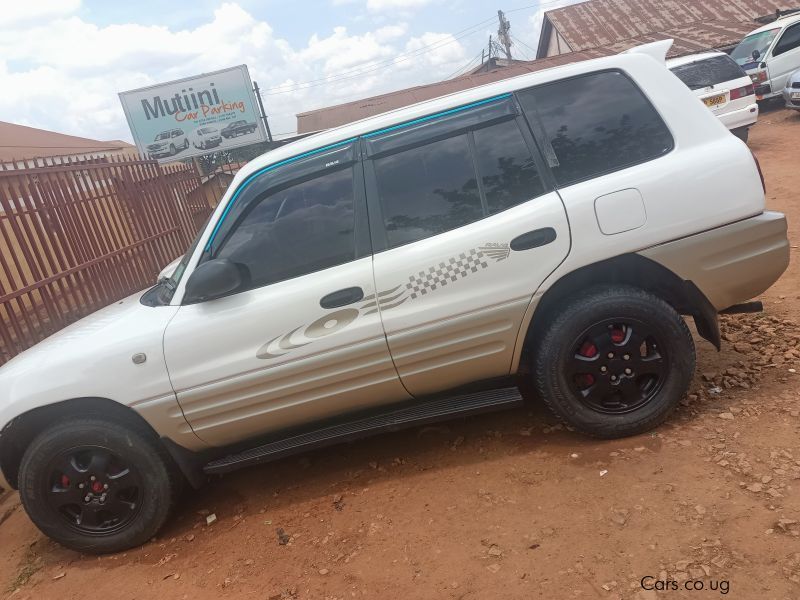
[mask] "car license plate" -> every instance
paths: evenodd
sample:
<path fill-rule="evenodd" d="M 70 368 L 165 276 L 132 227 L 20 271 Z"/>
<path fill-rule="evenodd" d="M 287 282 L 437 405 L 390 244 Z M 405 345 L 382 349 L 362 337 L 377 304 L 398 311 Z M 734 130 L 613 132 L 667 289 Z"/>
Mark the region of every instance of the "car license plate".
<path fill-rule="evenodd" d="M 725 101 L 725 94 L 720 94 L 714 96 L 708 97 L 703 99 L 703 102 L 709 107 L 714 107 L 723 104 Z"/>
<path fill-rule="evenodd" d="M 792 92 L 791 95 L 791 99 L 794 100 L 800 100 L 800 92 Z"/>

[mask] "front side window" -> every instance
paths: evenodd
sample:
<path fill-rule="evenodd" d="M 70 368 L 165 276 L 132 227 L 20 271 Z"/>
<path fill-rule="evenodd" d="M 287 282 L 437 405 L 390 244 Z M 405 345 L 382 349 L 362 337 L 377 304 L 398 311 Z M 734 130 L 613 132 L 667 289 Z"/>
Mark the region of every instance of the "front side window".
<path fill-rule="evenodd" d="M 353 169 L 334 171 L 304 182 L 295 184 L 255 200 L 241 216 L 216 253 L 214 258 L 227 258 L 243 267 L 250 278 L 249 288 L 254 288 L 296 277 L 349 262 L 355 259 L 354 204 Z"/>
<path fill-rule="evenodd" d="M 668 153 L 673 147 L 673 139 L 667 127 L 650 102 L 627 76 L 618 71 L 606 71 L 584 75 L 531 88 L 518 93 L 518 97 L 527 117 L 536 131 L 541 128 L 555 155 L 555 160 L 550 160 L 557 183 L 564 186 L 645 162 Z"/>
<path fill-rule="evenodd" d="M 772 56 L 777 56 L 786 52 L 800 47 L 800 22 L 799 24 L 793 25 L 787 28 L 776 45 Z"/>
<path fill-rule="evenodd" d="M 483 218 L 483 210 L 467 135 L 463 134 L 417 147 L 375 160 L 374 165 L 379 198 L 382 209 L 388 244 L 390 248 L 435 235 Z"/>
<path fill-rule="evenodd" d="M 669 69 L 692 90 L 697 90 L 742 78 L 747 76 L 741 67 L 726 54 L 673 67 Z"/>

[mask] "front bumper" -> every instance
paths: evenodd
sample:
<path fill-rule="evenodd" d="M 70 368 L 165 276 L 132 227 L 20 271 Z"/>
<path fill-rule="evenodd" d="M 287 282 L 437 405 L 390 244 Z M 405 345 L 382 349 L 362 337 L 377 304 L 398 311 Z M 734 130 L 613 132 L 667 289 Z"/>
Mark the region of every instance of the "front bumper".
<path fill-rule="evenodd" d="M 719 114 L 718 117 L 723 124 L 729 129 L 737 129 L 754 125 L 758 119 L 759 111 L 757 102 L 753 103 L 741 109 L 725 113 Z"/>
<path fill-rule="evenodd" d="M 800 110 L 800 98 L 796 99 L 792 99 L 792 93 L 800 93 L 800 89 L 788 88 L 783 90 L 783 96 L 786 104 L 786 108 Z"/>
<path fill-rule="evenodd" d="M 769 211 L 756 216 L 644 250 L 640 254 L 664 266 L 683 279 L 694 283 L 718 311 L 751 299 L 766 291 L 785 271 L 789 263 L 789 247 L 786 218 L 783 214 Z"/>

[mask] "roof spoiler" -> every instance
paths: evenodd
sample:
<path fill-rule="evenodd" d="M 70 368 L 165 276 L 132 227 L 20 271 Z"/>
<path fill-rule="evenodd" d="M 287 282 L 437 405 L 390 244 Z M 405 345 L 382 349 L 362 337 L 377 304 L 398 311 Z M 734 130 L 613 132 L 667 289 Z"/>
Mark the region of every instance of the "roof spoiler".
<path fill-rule="evenodd" d="M 672 39 L 666 39 L 633 47 L 621 53 L 622 54 L 642 54 L 650 56 L 662 64 L 666 61 L 666 57 L 675 40 Z"/>

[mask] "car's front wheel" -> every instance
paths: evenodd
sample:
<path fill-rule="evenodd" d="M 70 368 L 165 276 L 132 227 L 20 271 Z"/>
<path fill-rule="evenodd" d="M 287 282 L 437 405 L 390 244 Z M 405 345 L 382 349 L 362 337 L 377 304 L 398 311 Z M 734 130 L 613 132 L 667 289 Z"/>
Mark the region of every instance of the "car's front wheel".
<path fill-rule="evenodd" d="M 586 434 L 604 438 L 624 437 L 644 432 L 663 422 L 688 389 L 695 367 L 695 351 L 693 339 L 683 318 L 665 301 L 641 289 L 627 286 L 594 287 L 571 300 L 548 322 L 535 347 L 533 371 L 538 392 L 552 411 L 569 425 Z"/>
<path fill-rule="evenodd" d="M 19 487 L 22 502 L 31 519 L 43 533 L 65 546 L 82 552 L 101 553 L 122 551 L 142 544 L 154 536 L 166 520 L 183 481 L 162 447 L 145 431 L 98 418 L 83 418 L 57 423 L 37 436 L 25 452 L 20 468 Z"/>

